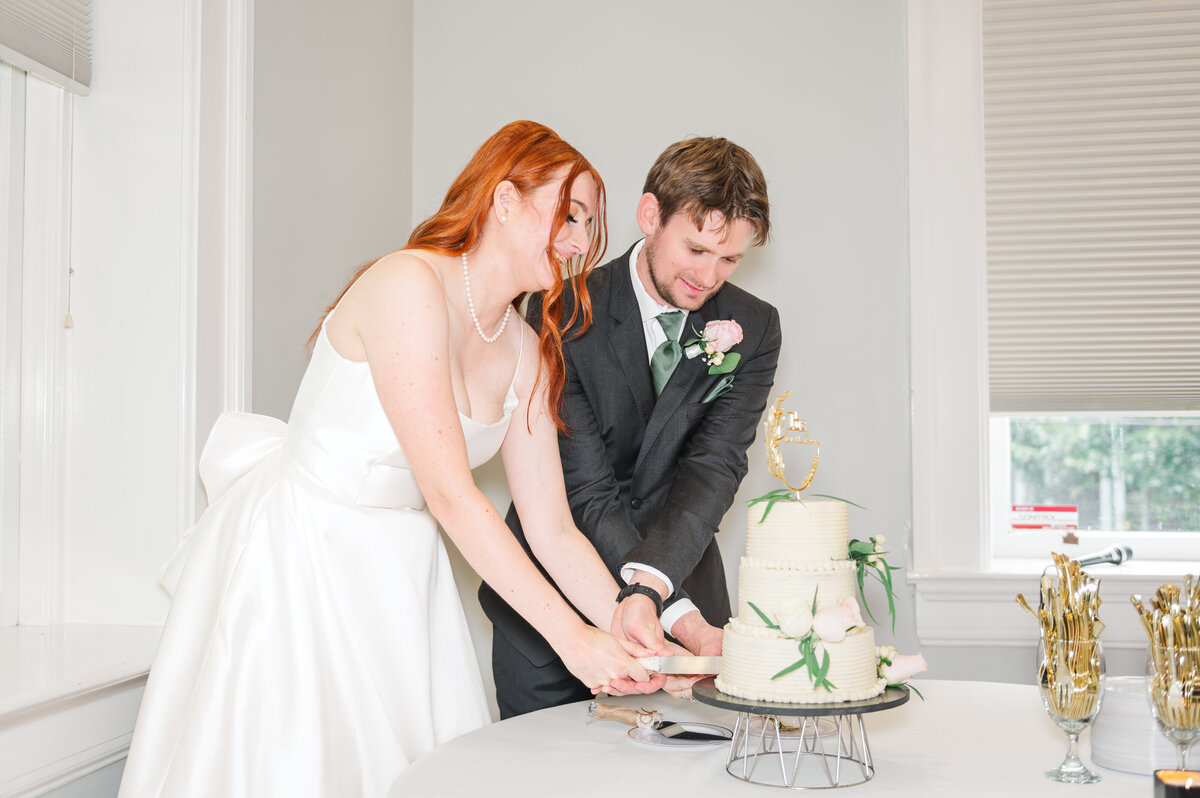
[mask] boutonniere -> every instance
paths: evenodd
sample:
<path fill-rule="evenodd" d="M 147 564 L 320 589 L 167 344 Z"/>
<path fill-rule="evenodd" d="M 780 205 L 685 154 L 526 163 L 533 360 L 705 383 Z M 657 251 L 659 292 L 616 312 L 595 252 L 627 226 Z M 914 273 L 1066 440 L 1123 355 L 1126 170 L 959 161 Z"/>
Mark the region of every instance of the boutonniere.
<path fill-rule="evenodd" d="M 686 341 L 684 353 L 689 359 L 702 356 L 705 363 L 709 365 L 709 375 L 726 374 L 733 371 L 740 361 L 740 354 L 728 351 L 743 340 L 743 330 L 735 320 L 715 320 L 707 323 L 703 332 L 692 331 L 696 337 Z"/>

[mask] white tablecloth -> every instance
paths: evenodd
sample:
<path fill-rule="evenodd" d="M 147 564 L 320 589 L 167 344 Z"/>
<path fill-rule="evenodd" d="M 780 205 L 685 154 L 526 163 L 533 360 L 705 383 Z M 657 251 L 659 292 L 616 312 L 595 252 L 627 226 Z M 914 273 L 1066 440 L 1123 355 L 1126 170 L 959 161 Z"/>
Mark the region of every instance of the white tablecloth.
<path fill-rule="evenodd" d="M 1094 798 L 1152 796 L 1152 777 L 1130 775 L 1092 766 L 1104 779 L 1094 785 L 1065 785 L 1047 781 L 1042 773 L 1062 762 L 1067 740 L 1043 710 L 1035 686 L 989 682 L 914 681 L 926 700 L 915 697 L 899 708 L 863 715 L 876 768 L 874 779 L 849 789 L 851 795 L 926 796 L 1063 796 Z M 694 749 L 651 747 L 628 738 L 628 727 L 613 721 L 587 722 L 585 702 L 533 713 L 489 726 L 446 744 L 409 767 L 391 791 L 389 796 L 490 796 L 494 798 L 542 796 L 604 796 L 610 798 L 672 795 L 693 798 L 795 794 L 739 781 L 725 771 L 729 745 Z M 668 720 L 697 720 L 733 727 L 737 714 L 695 702 L 679 702 L 661 693 L 647 697 L 604 699 L 608 703 L 650 706 L 660 710 Z M 1080 749 L 1085 762 L 1091 766 L 1086 732 Z"/>

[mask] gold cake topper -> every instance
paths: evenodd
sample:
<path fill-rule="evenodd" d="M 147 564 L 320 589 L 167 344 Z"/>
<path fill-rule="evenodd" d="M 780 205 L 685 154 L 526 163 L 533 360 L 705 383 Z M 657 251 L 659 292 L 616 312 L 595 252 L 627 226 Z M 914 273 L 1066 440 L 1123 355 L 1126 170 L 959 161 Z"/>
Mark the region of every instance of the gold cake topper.
<path fill-rule="evenodd" d="M 768 410 L 765 422 L 765 441 L 768 458 L 768 467 L 771 474 L 781 480 L 787 488 L 793 492 L 798 500 L 800 493 L 809 487 L 815 476 L 819 459 L 819 449 L 821 441 L 810 438 L 805 419 L 798 417 L 794 411 L 787 411 L 782 408 L 782 404 L 791 394 L 790 390 L 779 396 Z M 818 451 L 813 455 L 810 467 L 802 485 L 798 488 L 791 485 L 785 477 L 785 461 L 778 447 L 783 443 L 794 443 L 816 446 Z M 788 436 L 790 432 L 798 432 L 800 435 Z"/>

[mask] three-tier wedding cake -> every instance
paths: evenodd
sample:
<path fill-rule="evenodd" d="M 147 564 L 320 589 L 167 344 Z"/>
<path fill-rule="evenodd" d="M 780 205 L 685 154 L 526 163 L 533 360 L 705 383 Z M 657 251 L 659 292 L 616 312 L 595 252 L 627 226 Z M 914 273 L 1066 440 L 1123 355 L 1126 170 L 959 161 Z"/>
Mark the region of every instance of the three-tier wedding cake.
<path fill-rule="evenodd" d="M 833 500 L 779 501 L 768 506 L 765 518 L 762 507 L 750 507 L 746 551 L 740 563 L 737 614 L 725 627 L 721 671 L 715 681 L 719 691 L 749 700 L 789 703 L 829 703 L 867 699 L 883 692 L 889 680 L 879 675 L 874 630 L 863 622 L 859 609 L 856 568 L 863 567 L 851 557 L 847 503 Z"/>

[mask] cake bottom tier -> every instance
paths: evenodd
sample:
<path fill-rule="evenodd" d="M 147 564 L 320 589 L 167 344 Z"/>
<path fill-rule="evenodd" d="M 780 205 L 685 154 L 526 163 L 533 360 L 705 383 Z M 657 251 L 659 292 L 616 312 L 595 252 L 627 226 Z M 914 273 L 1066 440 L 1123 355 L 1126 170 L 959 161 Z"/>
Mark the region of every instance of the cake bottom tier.
<path fill-rule="evenodd" d="M 841 643 L 822 643 L 831 658 L 827 679 L 836 688 L 829 692 L 823 687 L 814 690 L 807 670 L 804 666 L 776 679 L 771 677 L 796 662 L 799 657 L 798 643 L 774 630 L 742 624 L 735 619 L 725 626 L 721 671 L 714 683 L 724 693 L 754 701 L 789 703 L 831 703 L 862 700 L 879 695 L 886 688 L 886 679 L 877 677 L 877 656 L 873 628 L 863 627 L 851 630 Z"/>

